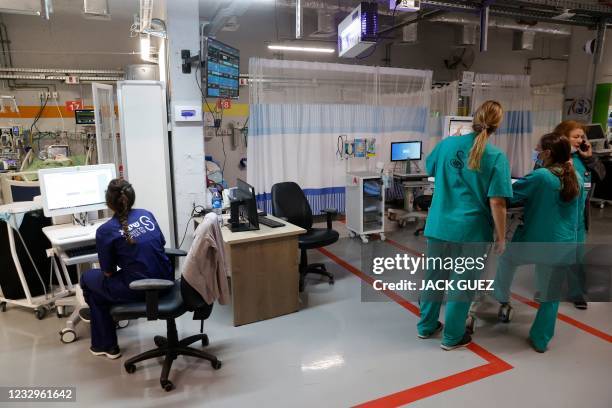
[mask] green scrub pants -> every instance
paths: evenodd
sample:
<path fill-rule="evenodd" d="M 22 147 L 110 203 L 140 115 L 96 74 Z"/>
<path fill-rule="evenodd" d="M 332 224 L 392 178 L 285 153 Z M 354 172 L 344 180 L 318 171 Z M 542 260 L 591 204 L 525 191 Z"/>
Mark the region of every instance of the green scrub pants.
<path fill-rule="evenodd" d="M 536 286 L 539 293 L 539 299 L 541 299 L 535 319 L 530 330 L 529 336 L 534 346 L 540 350 L 545 350 L 554 333 L 559 303 L 558 300 L 561 294 L 561 287 L 565 274 L 570 272 L 568 266 L 536 264 L 535 271 Z M 510 289 L 514 275 L 518 266 L 531 263 L 533 260 L 520 259 L 520 256 L 513 256 L 512 251 L 508 251 L 500 257 L 494 285 L 494 295 L 497 300 L 501 302 L 508 302 L 510 298 Z"/>
<path fill-rule="evenodd" d="M 442 343 L 446 345 L 455 345 L 461 341 L 465 333 L 465 323 L 475 291 L 469 290 L 459 290 L 456 285 L 459 280 L 474 281 L 480 276 L 482 270 L 473 269 L 470 271 L 466 270 L 461 273 L 457 273 L 459 268 L 449 271 L 434 264 L 433 268 L 426 268 L 424 281 L 430 281 L 447 280 L 453 282 L 454 289 L 448 291 L 445 313 L 445 322 Z M 428 238 L 427 249 L 427 258 L 450 258 L 456 260 L 467 257 L 478 258 L 487 254 L 490 243 L 454 243 L 431 238 Z M 418 333 L 422 335 L 430 335 L 437 327 L 441 305 L 444 298 L 444 290 L 426 290 L 421 292 L 420 305 L 420 319 L 417 325 Z"/>

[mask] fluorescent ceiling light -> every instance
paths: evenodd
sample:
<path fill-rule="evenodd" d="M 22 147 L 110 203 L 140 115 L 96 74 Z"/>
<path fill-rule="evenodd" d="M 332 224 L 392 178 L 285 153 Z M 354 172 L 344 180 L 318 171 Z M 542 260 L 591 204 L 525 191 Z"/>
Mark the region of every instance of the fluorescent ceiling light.
<path fill-rule="evenodd" d="M 149 35 L 141 35 L 140 38 L 140 55 L 142 60 L 149 61 L 150 59 L 150 39 Z"/>
<path fill-rule="evenodd" d="M 297 46 L 279 45 L 270 44 L 267 48 L 271 50 L 292 51 L 306 52 L 325 53 L 334 53 L 336 49 L 332 48 L 312 47 L 301 46 Z"/>

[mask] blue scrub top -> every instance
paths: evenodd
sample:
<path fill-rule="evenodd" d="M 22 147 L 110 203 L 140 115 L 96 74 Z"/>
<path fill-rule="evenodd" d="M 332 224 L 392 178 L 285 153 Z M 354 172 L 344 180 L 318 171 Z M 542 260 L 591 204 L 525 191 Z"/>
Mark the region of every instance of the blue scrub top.
<path fill-rule="evenodd" d="M 143 209 L 132 209 L 128 215 L 128 230 L 135 243 L 129 244 L 124 237 L 120 220 L 115 216 L 99 227 L 96 233 L 96 243 L 100 266 L 104 272 L 116 273 L 119 267 L 121 274 L 125 274 L 133 279 L 153 278 L 174 280 L 174 273 L 173 266 L 164 252 L 165 239 L 153 214 Z"/>
<path fill-rule="evenodd" d="M 569 202 L 564 202 L 560 196 L 561 180 L 548 169 L 541 167 L 523 178 L 516 181 L 513 185 L 514 196 L 511 200 L 512 204 L 524 203 L 524 221 L 515 231 L 512 242 L 576 242 L 579 226 L 582 221 L 582 216 L 584 209 L 584 201 L 582 200 L 583 184 L 579 177 L 580 192 L 578 197 Z"/>
<path fill-rule="evenodd" d="M 503 152 L 492 144 L 487 144 L 482 157 L 480 171 L 468 169 L 469 153 L 474 143 L 476 133 L 466 135 L 448 137 L 439 143 L 428 157 L 426 162 L 428 174 L 435 177 L 434 193 L 426 224 L 424 235 L 429 238 L 455 242 L 493 242 L 494 224 L 488 198 L 497 197 L 512 198 L 512 188 L 509 162 Z"/>

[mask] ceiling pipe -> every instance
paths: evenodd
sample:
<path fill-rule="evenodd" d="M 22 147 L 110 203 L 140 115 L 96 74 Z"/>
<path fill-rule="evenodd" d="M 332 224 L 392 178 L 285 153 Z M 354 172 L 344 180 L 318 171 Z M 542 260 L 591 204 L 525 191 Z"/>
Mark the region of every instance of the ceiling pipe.
<path fill-rule="evenodd" d="M 567 36 L 571 36 L 571 30 L 564 27 L 556 27 L 549 25 L 539 25 L 534 26 L 518 24 L 517 23 L 504 21 L 497 19 L 489 19 L 488 27 L 506 29 L 539 33 L 552 35 Z M 481 23 L 478 19 L 465 16 L 445 15 L 437 16 L 430 19 L 431 22 L 435 22 L 466 25 L 478 25 Z"/>
<path fill-rule="evenodd" d="M 301 6 L 304 9 L 317 9 L 315 10 L 326 9 L 332 12 L 339 12 L 348 13 L 353 12 L 356 6 L 345 6 L 337 4 L 331 3 L 329 1 L 317 0 L 300 0 Z M 288 7 L 295 9 L 296 5 L 296 0 L 277 0 L 277 6 Z M 379 7 L 378 12 L 379 16 L 380 15 L 394 16 L 393 10 L 383 9 Z"/>
<path fill-rule="evenodd" d="M 488 5 L 487 5 L 481 9 L 480 14 L 480 52 L 486 52 L 488 47 L 488 39 L 489 17 L 489 11 L 490 9 Z"/>

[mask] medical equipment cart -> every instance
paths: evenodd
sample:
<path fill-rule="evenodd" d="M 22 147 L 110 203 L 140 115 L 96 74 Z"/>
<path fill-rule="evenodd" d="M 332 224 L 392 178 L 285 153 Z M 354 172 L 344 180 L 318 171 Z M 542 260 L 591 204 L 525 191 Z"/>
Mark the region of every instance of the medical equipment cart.
<path fill-rule="evenodd" d="M 381 240 L 385 240 L 384 230 L 385 226 L 385 190 L 382 175 L 378 173 L 366 172 L 349 172 L 346 176 L 346 191 L 345 198 L 346 206 L 346 225 L 349 231 L 349 236 L 352 237 L 359 235 L 363 243 L 367 243 L 369 234 L 379 234 Z"/>
<path fill-rule="evenodd" d="M 31 201 L 26 202 L 18 202 L 2 205 L 0 205 L 0 218 L 6 221 L 9 246 L 12 259 L 22 287 L 25 297 L 24 299 L 7 299 L 0 288 L 0 307 L 2 311 L 6 311 L 6 304 L 12 304 L 23 307 L 33 309 L 36 316 L 39 320 L 44 318 L 48 312 L 52 309 L 57 301 L 71 294 L 71 291 L 64 285 L 64 281 L 58 270 L 55 270 L 55 274 L 59 287 L 54 289 L 46 286 L 41 275 L 24 240 L 19 231 L 19 224 L 25 213 L 42 209 L 41 205 Z M 17 239 L 20 240 L 45 290 L 45 294 L 38 296 L 32 296 L 25 274 L 17 253 Z M 66 273 L 64 278 L 69 279 Z"/>

